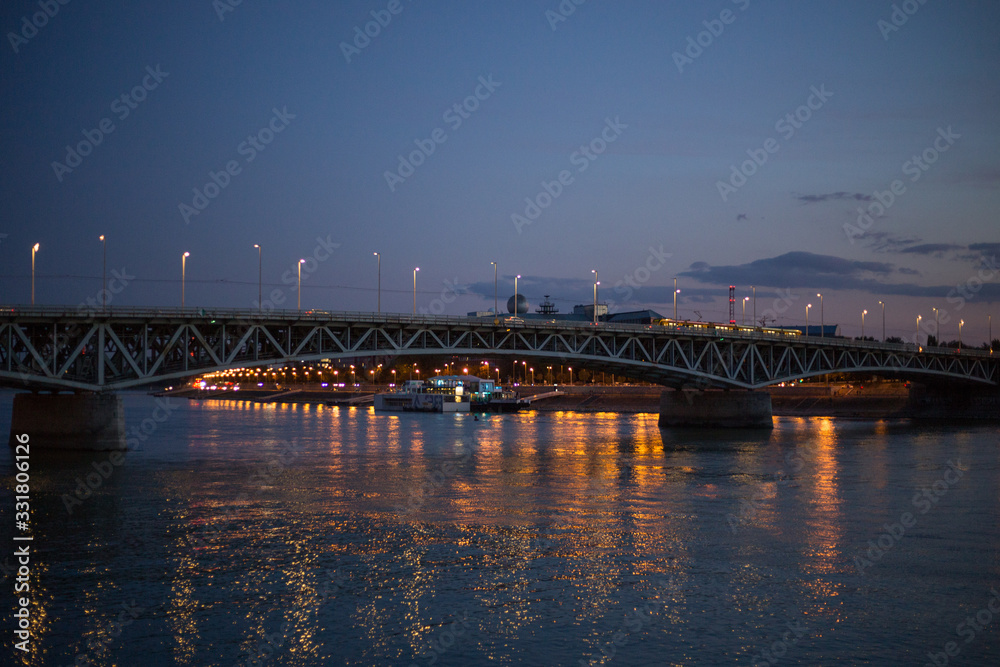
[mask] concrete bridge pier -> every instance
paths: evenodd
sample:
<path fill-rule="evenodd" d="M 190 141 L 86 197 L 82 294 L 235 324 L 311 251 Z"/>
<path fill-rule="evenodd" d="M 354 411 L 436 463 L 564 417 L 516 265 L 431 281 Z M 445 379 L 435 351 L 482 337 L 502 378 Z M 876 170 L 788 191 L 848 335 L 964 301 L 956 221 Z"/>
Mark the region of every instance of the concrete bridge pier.
<path fill-rule="evenodd" d="M 107 450 L 124 450 L 126 446 L 123 403 L 121 397 L 113 393 L 49 394 L 38 393 L 22 393 L 14 396 L 9 444 L 13 447 L 17 442 L 14 436 L 28 433 L 29 443 L 43 449 L 102 451 Z"/>
<path fill-rule="evenodd" d="M 771 400 L 770 394 L 766 392 L 734 391 L 692 391 L 674 390 L 661 393 L 659 423 L 660 427 L 686 426 L 722 428 L 728 427 L 739 428 L 773 428 Z"/>

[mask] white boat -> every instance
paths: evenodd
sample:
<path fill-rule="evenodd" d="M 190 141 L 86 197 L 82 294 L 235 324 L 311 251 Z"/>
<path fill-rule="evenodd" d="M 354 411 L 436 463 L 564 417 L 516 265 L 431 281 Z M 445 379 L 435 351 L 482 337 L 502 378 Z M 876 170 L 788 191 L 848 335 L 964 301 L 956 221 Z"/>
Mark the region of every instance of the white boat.
<path fill-rule="evenodd" d="M 455 412 L 470 412 L 471 395 L 466 393 L 462 383 L 433 383 L 429 381 L 410 380 L 406 382 L 395 392 L 374 395 L 374 407 L 376 411 L 390 411 Z"/>

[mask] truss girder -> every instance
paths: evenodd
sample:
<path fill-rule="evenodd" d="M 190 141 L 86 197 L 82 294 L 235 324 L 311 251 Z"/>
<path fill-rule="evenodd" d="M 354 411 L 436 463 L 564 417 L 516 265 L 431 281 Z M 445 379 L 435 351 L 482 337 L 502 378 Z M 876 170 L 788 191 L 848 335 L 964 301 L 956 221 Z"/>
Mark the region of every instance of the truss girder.
<path fill-rule="evenodd" d="M 860 372 L 889 375 L 926 376 L 997 386 L 1000 382 L 997 358 L 981 351 L 918 350 L 914 345 L 859 342 L 842 339 L 790 339 L 760 335 L 684 334 L 655 326 L 511 323 L 465 318 L 338 313 L 307 317 L 295 312 L 264 316 L 244 311 L 219 311 L 197 316 L 187 312 L 126 310 L 101 314 L 35 309 L 0 313 L 0 380 L 4 385 L 41 389 L 115 390 L 230 368 L 329 358 L 353 358 L 377 355 L 473 355 L 533 358 L 608 371 L 671 386 L 713 386 L 755 389 L 785 381 L 833 373 Z"/>

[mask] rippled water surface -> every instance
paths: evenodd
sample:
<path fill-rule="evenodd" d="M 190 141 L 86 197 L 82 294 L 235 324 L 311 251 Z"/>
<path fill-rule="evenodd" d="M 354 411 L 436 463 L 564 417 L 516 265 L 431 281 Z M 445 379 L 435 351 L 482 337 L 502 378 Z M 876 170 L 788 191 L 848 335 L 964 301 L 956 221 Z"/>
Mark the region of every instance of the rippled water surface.
<path fill-rule="evenodd" d="M 4 652 L 29 664 L 172 665 L 474 665 L 925 664 L 933 653 L 953 665 L 1000 664 L 999 602 L 990 589 L 1000 590 L 1000 452 L 997 427 L 780 418 L 773 432 L 660 430 L 655 415 L 536 413 L 483 417 L 384 413 L 316 406 L 266 406 L 243 401 L 200 403 L 174 399 L 168 419 L 156 423 L 152 397 L 126 396 L 127 425 L 150 431 L 118 467 L 105 454 L 55 458 L 31 451 L 33 643 L 27 656 L 13 650 L 10 615 L 5 613 Z M 10 546 L 13 527 L 13 455 L 3 455 L 2 543 Z M 10 395 L 0 396 L 0 429 L 9 429 Z M 10 609 L 13 578 L 4 571 L 4 607 Z"/>

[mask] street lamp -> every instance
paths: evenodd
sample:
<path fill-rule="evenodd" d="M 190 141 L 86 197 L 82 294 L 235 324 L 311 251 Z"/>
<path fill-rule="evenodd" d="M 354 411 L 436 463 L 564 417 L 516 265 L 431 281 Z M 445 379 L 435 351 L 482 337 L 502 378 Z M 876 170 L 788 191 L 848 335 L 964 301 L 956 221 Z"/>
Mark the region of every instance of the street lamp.
<path fill-rule="evenodd" d="M 529 369 L 531 373 L 531 383 L 532 387 L 535 383 L 534 382 L 534 371 L 533 367 L 529 368 Z"/>
<path fill-rule="evenodd" d="M 32 248 L 31 265 L 31 305 L 35 306 L 35 255 L 40 248 L 40 244 L 36 243 Z"/>
<path fill-rule="evenodd" d="M 597 292 L 599 283 L 598 276 L 598 271 L 595 269 L 591 271 L 594 275 L 594 299 L 593 322 L 596 326 L 597 323 Z"/>
<path fill-rule="evenodd" d="M 301 311 L 301 268 L 305 261 L 305 259 L 300 259 L 297 264 L 298 272 L 297 305 L 297 309 Z"/>
<path fill-rule="evenodd" d="M 916 331 L 915 344 L 919 345 L 919 331 L 920 323 L 922 319 L 922 315 L 918 315 L 916 319 L 916 327 L 917 327 Z"/>
<path fill-rule="evenodd" d="M 102 310 L 106 310 L 106 301 L 108 292 L 107 288 L 106 271 L 106 238 L 103 234 L 99 236 L 99 240 L 102 242 L 103 248 L 102 277 L 102 289 L 101 293 L 102 297 Z"/>
<path fill-rule="evenodd" d="M 863 309 L 862 314 L 862 318 L 861 337 L 863 341 L 865 338 L 864 329 L 865 331 L 865 317 L 868 311 Z"/>
<path fill-rule="evenodd" d="M 756 326 L 756 290 L 755 286 L 751 286 L 753 293 L 753 318 L 752 322 L 753 326 Z"/>
<path fill-rule="evenodd" d="M 373 254 L 377 259 L 377 312 L 380 313 L 380 261 L 381 257 L 379 252 L 374 252 Z"/>
<path fill-rule="evenodd" d="M 514 315 L 517 316 L 519 308 L 518 307 L 518 288 L 517 281 L 521 276 L 519 274 L 515 276 L 514 285 L 515 289 L 514 300 Z"/>
<path fill-rule="evenodd" d="M 935 314 L 935 336 L 938 347 L 941 343 L 939 329 L 939 309 L 931 307 Z"/>
<path fill-rule="evenodd" d="M 572 367 L 569 367 L 568 370 L 570 379 L 568 384 L 572 385 L 573 383 L 573 371 Z"/>
<path fill-rule="evenodd" d="M 959 324 L 959 344 L 958 348 L 960 352 L 961 351 L 962 345 L 962 328 L 964 324 L 964 320 L 960 319 Z"/>
<path fill-rule="evenodd" d="M 493 261 L 491 263 L 494 267 L 494 317 L 498 317 L 498 303 L 497 280 L 497 271 L 498 267 L 497 262 Z"/>
<path fill-rule="evenodd" d="M 821 337 L 825 336 L 824 328 L 825 330 L 825 318 L 823 304 L 823 295 L 818 293 L 817 295 L 821 301 Z"/>
<path fill-rule="evenodd" d="M 182 256 L 182 309 L 185 305 L 185 292 L 186 270 L 186 259 L 190 256 L 190 252 L 185 251 Z"/>
<path fill-rule="evenodd" d="M 882 334 L 883 332 L 882 341 L 883 343 L 886 342 L 885 325 L 885 303 L 882 301 L 877 302 L 881 305 L 882 309 Z"/>
<path fill-rule="evenodd" d="M 415 309 L 416 295 L 416 278 L 417 272 L 420 270 L 418 266 L 413 272 L 413 315 L 417 314 L 416 313 Z"/>
<path fill-rule="evenodd" d="M 988 339 L 989 351 L 992 356 L 993 353 L 993 349 L 992 326 L 992 318 L 991 313 L 988 317 Z"/>
<path fill-rule="evenodd" d="M 742 302 L 742 325 L 745 326 L 745 317 L 746 303 L 750 298 L 751 297 L 745 296 Z"/>
<path fill-rule="evenodd" d="M 262 309 L 262 247 L 258 244 L 254 244 L 254 248 L 258 249 L 258 308 L 260 312 Z"/>
<path fill-rule="evenodd" d="M 806 309 L 806 322 L 805 335 L 808 336 L 809 334 L 809 311 L 812 306 L 812 304 L 807 304 Z"/>

